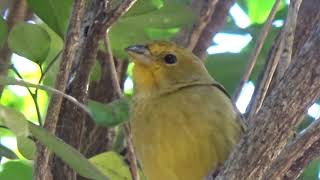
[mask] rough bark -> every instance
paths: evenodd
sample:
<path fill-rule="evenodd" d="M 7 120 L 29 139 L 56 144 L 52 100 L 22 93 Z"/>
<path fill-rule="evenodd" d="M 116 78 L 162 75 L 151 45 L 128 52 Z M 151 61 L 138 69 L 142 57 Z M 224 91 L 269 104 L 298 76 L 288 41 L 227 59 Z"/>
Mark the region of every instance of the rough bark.
<path fill-rule="evenodd" d="M 320 138 L 315 142 L 293 163 L 289 169 L 285 174 L 283 178 L 285 180 L 294 180 L 299 178 L 299 177 L 303 172 L 303 171 L 312 160 L 319 160 L 320 158 Z"/>
<path fill-rule="evenodd" d="M 71 16 L 63 52 L 62 54 L 60 68 L 57 77 L 55 88 L 60 91 L 64 92 L 67 86 L 68 81 L 68 77 L 71 71 L 71 67 L 76 60 L 76 53 L 79 47 L 79 44 L 81 40 L 81 20 L 84 16 L 84 12 L 85 0 L 75 0 L 73 6 L 73 11 Z M 35 179 L 40 180 L 44 179 L 49 180 L 53 178 L 51 170 L 52 164 L 52 155 L 49 150 L 40 144 L 38 144 L 37 151 L 37 155 L 35 169 Z M 51 99 L 48 109 L 46 120 L 44 126 L 49 132 L 54 133 L 56 132 L 56 129 L 62 102 L 63 98 L 61 96 L 54 94 Z"/>
<path fill-rule="evenodd" d="M 11 2 L 11 6 L 9 10 L 9 14 L 7 19 L 7 23 L 9 31 L 11 30 L 13 26 L 19 22 L 24 21 L 26 17 L 27 13 L 27 4 L 26 0 L 13 0 L 15 1 Z M 7 75 L 10 64 L 10 58 L 12 53 L 11 52 L 9 48 L 7 43 L 4 43 L 3 47 L 0 50 L 0 76 L 5 76 Z M 4 85 L 0 85 L 0 98 L 3 91 Z"/>
<path fill-rule="evenodd" d="M 320 121 L 318 120 L 314 122 L 313 122 L 311 126 L 304 130 L 304 132 L 296 137 L 294 141 L 287 145 L 285 149 L 280 154 L 278 159 L 272 164 L 271 168 L 267 171 L 265 179 L 282 179 L 285 173 L 291 166 L 296 160 L 298 158 L 302 156 L 310 147 L 316 143 L 316 141 L 320 139 Z"/>
<path fill-rule="evenodd" d="M 99 82 L 92 82 L 90 86 L 89 94 L 89 98 L 103 103 L 107 103 L 112 101 L 120 97 L 121 90 L 119 84 L 119 80 L 117 79 L 115 66 L 113 62 L 113 58 L 105 52 L 99 51 L 97 57 L 101 67 L 101 77 Z M 96 123 L 89 118 L 87 118 L 84 127 L 81 138 L 83 143 L 81 148 L 81 152 L 85 154 L 87 158 L 110 149 L 112 147 L 114 135 L 114 130 L 110 128 L 99 127 Z"/>
<path fill-rule="evenodd" d="M 280 59 L 275 56 L 280 56 L 278 52 L 280 48 L 281 33 L 279 33 L 277 37 L 274 42 L 275 42 L 269 52 L 269 55 L 264 66 L 263 70 L 260 74 L 258 80 L 253 96 L 252 100 L 249 105 L 247 109 L 248 114 L 247 115 L 248 119 L 252 120 L 253 115 L 255 115 L 257 111 L 261 106 L 263 102 L 264 97 L 270 93 L 270 90 L 276 87 L 277 79 L 273 79 L 273 76 L 277 77 L 277 64 L 276 59 Z M 319 20 L 320 16 L 320 6 L 313 6 L 318 0 L 303 0 L 298 14 L 297 23 L 294 35 L 294 40 L 292 50 L 292 58 L 294 58 L 296 52 L 299 52 L 299 50 L 305 42 L 310 34 L 312 27 L 316 25 Z"/>
<path fill-rule="evenodd" d="M 116 8 L 110 7 L 109 1 L 101 0 L 92 0 L 94 1 L 85 2 L 86 7 L 80 29 L 81 30 L 80 39 L 77 50 L 74 55 L 75 57 L 75 65 L 72 74 L 68 76 L 71 80 L 66 93 L 76 98 L 80 103 L 86 103 L 88 96 L 88 90 L 91 71 L 96 59 L 96 57 L 98 50 L 99 42 L 105 35 L 107 29 L 122 15 L 131 7 L 135 0 L 126 0 L 119 4 Z M 75 106 L 67 100 L 63 100 L 57 124 L 54 128 L 56 131 L 56 135 L 63 140 L 77 149 L 80 149 L 83 142 L 81 138 L 83 134 L 84 128 L 86 128 L 86 119 L 88 118 L 80 108 Z M 46 163 L 52 172 L 52 178 L 61 180 L 68 179 L 68 180 L 77 179 L 76 173 L 56 156 L 55 156 Z M 44 157 L 48 157 L 48 153 L 45 153 Z M 74 9 L 75 12 L 78 9 Z"/>
<path fill-rule="evenodd" d="M 235 0 L 219 0 L 219 1 L 215 7 L 216 10 L 214 12 L 211 19 L 210 23 L 205 27 L 200 36 L 198 41 L 193 50 L 193 53 L 202 59 L 205 59 L 207 55 L 207 49 L 212 43 L 212 38 L 215 34 L 221 30 L 225 23 L 230 8 L 235 2 Z"/>
<path fill-rule="evenodd" d="M 320 54 L 317 48 L 320 42 L 320 26 L 318 27 L 313 27 L 311 35 L 300 50 L 298 54 L 293 60 L 277 87 L 270 93 L 261 109 L 256 116 L 256 124 L 246 133 L 225 164 L 224 168 L 216 179 L 262 179 L 270 166 L 276 159 L 287 143 L 299 121 L 299 117 L 304 113 L 307 108 L 315 102 L 320 95 L 320 60 L 319 62 Z"/>

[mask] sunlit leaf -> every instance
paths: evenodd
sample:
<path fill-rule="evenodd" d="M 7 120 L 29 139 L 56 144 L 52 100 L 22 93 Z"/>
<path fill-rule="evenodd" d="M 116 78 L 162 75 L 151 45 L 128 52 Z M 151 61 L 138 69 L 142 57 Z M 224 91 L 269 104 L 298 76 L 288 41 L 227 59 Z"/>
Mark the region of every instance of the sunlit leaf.
<path fill-rule="evenodd" d="M 64 38 L 64 34 L 65 34 L 67 29 L 68 23 L 72 8 L 72 0 L 45 0 L 47 1 L 39 0 L 28 0 L 28 5 L 32 10 L 34 12 L 54 31 L 61 37 Z"/>
<path fill-rule="evenodd" d="M 79 152 L 75 149 L 58 138 L 49 133 L 43 128 L 35 125 L 31 123 L 29 123 L 30 132 L 31 132 L 34 137 L 56 154 L 67 164 L 71 167 L 80 175 L 87 178 L 101 180 L 106 180 L 107 178 L 94 166 Z"/>
<path fill-rule="evenodd" d="M 0 145 L 0 157 L 5 157 L 9 159 L 16 159 L 18 158 L 16 154 L 11 150 L 5 146 L 1 144 Z"/>
<path fill-rule="evenodd" d="M 163 6 L 163 1 L 161 0 L 143 0 L 145 1 L 138 0 L 133 6 L 125 15 L 124 17 L 128 16 L 132 16 L 139 15 L 147 13 L 154 11 L 158 9 L 162 6 Z"/>
<path fill-rule="evenodd" d="M 265 22 L 274 4 L 275 0 L 263 0 L 265 1 L 257 0 L 246 0 L 246 2 L 248 10 L 248 14 L 252 23 L 256 23 L 260 24 Z M 279 7 L 279 10 L 283 8 L 285 5 L 285 4 L 284 0 L 282 0 Z"/>
<path fill-rule="evenodd" d="M 3 106 L 0 105 L 0 122 L 4 125 L 6 126 L 14 132 L 16 136 L 25 136 L 25 137 L 29 135 L 28 122 L 23 114 L 13 109 Z"/>
<path fill-rule="evenodd" d="M 34 141 L 33 141 L 27 137 L 21 136 L 17 136 L 17 146 L 19 151 L 26 159 L 33 160 L 35 155 L 36 150 L 36 146 Z"/>
<path fill-rule="evenodd" d="M 43 63 L 43 69 L 46 69 L 50 63 L 54 60 L 55 60 L 53 64 L 52 64 L 50 68 L 45 75 L 43 82 L 43 84 L 48 86 L 53 87 L 57 76 L 58 70 L 59 72 L 60 59 L 63 46 L 63 41 L 60 36 L 59 36 L 46 25 L 45 24 L 41 24 L 46 30 L 51 38 L 50 49 L 47 57 Z"/>
<path fill-rule="evenodd" d="M 114 180 L 130 180 L 132 179 L 128 165 L 124 162 L 123 157 L 115 152 L 109 151 L 111 152 L 108 152 L 102 153 L 90 158 L 89 161 L 95 165 L 98 169 L 111 179 Z"/>
<path fill-rule="evenodd" d="M 112 102 L 108 104 L 103 104 L 99 102 L 91 100 L 89 101 L 88 106 L 89 109 L 92 115 L 95 122 L 100 125 L 108 127 L 112 127 L 120 124 L 128 120 L 129 114 L 129 103 L 127 99 L 120 99 Z"/>
<path fill-rule="evenodd" d="M 8 31 L 8 27 L 6 22 L 1 16 L 0 19 L 0 47 L 1 49 L 3 45 L 7 38 Z"/>
<path fill-rule="evenodd" d="M 20 23 L 16 25 L 15 25 L 9 34 L 8 41 L 9 46 L 12 51 L 33 61 L 39 64 L 40 64 L 44 61 L 48 54 L 50 47 L 50 42 L 51 40 L 49 35 L 45 29 L 39 25 L 33 24 L 24 23 Z"/>
<path fill-rule="evenodd" d="M 169 40 L 171 38 L 178 32 L 179 32 L 180 29 L 178 28 L 161 29 L 158 28 L 148 28 L 145 30 L 148 37 L 148 38 L 153 39 Z"/>
<path fill-rule="evenodd" d="M 31 165 L 26 163 L 26 162 L 19 160 L 20 161 L 16 160 L 14 161 L 10 161 L 5 163 L 0 166 L 1 171 L 0 172 L 0 179 L 3 180 L 32 180 L 32 174 L 33 170 Z"/>

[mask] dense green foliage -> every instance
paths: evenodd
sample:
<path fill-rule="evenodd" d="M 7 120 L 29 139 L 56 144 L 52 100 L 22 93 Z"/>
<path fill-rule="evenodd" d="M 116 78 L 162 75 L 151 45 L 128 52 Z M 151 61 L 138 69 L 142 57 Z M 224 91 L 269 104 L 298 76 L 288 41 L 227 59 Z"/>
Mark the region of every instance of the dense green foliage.
<path fill-rule="evenodd" d="M 118 153 L 119 147 L 115 144 L 115 151 L 96 156 L 89 160 L 99 167 L 95 169 L 84 157 L 69 146 L 45 131 L 43 128 L 29 123 L 43 124 L 49 99 L 51 92 L 47 92 L 33 88 L 24 89 L 16 86 L 6 86 L 0 99 L 0 158 L 2 159 L 0 167 L 0 179 L 15 179 L 24 180 L 32 179 L 32 163 L 35 151 L 35 144 L 30 136 L 34 136 L 60 156 L 82 175 L 86 177 L 104 179 L 104 175 L 111 177 L 117 177 L 111 179 L 123 179 L 128 176 L 129 171 L 122 158 Z M 61 53 L 66 36 L 67 27 L 72 8 L 72 0 L 28 0 L 28 5 L 37 16 L 33 23 L 27 22 L 16 24 L 9 33 L 4 16 L 0 18 L 0 49 L 6 41 L 10 50 L 16 54 L 12 58 L 12 65 L 8 76 L 22 79 L 35 83 L 40 83 L 52 87 L 58 70 L 59 62 L 59 54 Z M 175 36 L 181 28 L 191 26 L 196 18 L 189 6 L 191 0 L 139 0 L 110 30 L 109 34 L 113 53 L 122 59 L 127 58 L 123 50 L 127 45 L 159 39 L 169 39 Z M 250 34 L 253 39 L 238 53 L 223 52 L 209 55 L 206 61 L 206 67 L 213 76 L 224 85 L 230 94 L 234 91 L 246 66 L 247 60 L 259 33 L 272 7 L 274 1 L 246 0 L 239 0 L 238 4 L 246 13 L 250 21 L 247 27 L 240 28 L 234 18 L 230 15 L 222 32 L 240 35 Z M 128 119 L 128 107 L 127 100 L 122 100 L 106 105 L 93 101 L 89 101 L 88 108 L 96 122 L 101 125 L 113 127 L 118 126 Z M 280 27 L 273 26 L 260 55 L 251 80 L 255 82 L 270 48 Z M 320 161 L 314 161 L 305 172 L 302 179 L 317 179 L 320 166 Z M 283 20 L 287 7 L 284 0 L 275 20 Z M 100 73 L 94 70 L 92 80 L 99 80 Z M 101 174 L 98 168 L 107 167 L 108 171 Z M 131 89 L 126 89 L 128 96 L 132 93 Z M 120 131 L 118 139 L 124 140 Z M 211 45 L 219 45 L 213 41 Z M 99 69 L 99 64 L 96 65 L 95 69 Z M 1 10 L 8 7 L 0 7 Z M 308 123 L 313 120 L 308 119 Z M 231 44 L 234 42 L 226 42 Z"/>

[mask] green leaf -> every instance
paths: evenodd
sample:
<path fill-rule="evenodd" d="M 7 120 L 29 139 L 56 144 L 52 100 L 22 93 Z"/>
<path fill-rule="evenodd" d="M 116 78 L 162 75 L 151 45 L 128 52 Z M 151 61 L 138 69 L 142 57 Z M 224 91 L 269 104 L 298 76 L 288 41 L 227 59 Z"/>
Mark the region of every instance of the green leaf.
<path fill-rule="evenodd" d="M 104 180 L 108 179 L 79 152 L 75 149 L 69 145 L 64 142 L 60 139 L 49 133 L 43 128 L 38 126 L 31 123 L 29 123 L 29 128 L 34 137 L 56 154 L 67 164 L 72 168 L 80 175 L 87 178 L 92 179 L 100 180 Z"/>
<path fill-rule="evenodd" d="M 122 18 L 111 28 L 109 33 L 111 45 L 113 51 L 116 56 L 123 58 L 127 57 L 123 49 L 130 45 L 158 39 L 164 39 L 168 37 L 167 33 L 163 36 L 151 35 L 153 29 L 158 29 L 159 31 L 154 31 L 154 33 L 158 33 L 162 28 L 162 30 L 167 29 L 179 28 L 186 25 L 192 25 L 194 18 L 194 14 L 190 8 L 184 3 L 177 1 L 167 1 L 161 8 L 141 14 L 132 16 L 126 16 Z M 177 31 L 170 33 L 170 36 L 176 34 Z"/>
<path fill-rule="evenodd" d="M 163 6 L 163 1 L 161 0 L 147 0 L 141 1 L 143 0 L 138 0 L 130 9 L 124 16 L 124 17 L 129 16 L 134 16 L 143 14 L 151 12 L 160 8 Z"/>
<path fill-rule="evenodd" d="M 43 84 L 51 87 L 54 86 L 55 80 L 57 76 L 58 70 L 59 72 L 60 58 L 59 53 L 61 54 L 63 46 L 63 40 L 53 31 L 45 24 L 41 24 L 47 31 L 51 38 L 50 49 L 47 57 L 43 63 L 42 66 L 43 69 L 46 69 L 53 59 L 57 58 L 56 59 L 53 65 L 51 65 L 50 69 L 46 74 L 43 81 Z"/>
<path fill-rule="evenodd" d="M 28 122 L 23 114 L 13 109 L 3 106 L 0 105 L 0 122 L 4 125 L 11 129 L 16 136 L 22 136 L 26 137 L 30 134 L 29 131 L 28 126 Z"/>
<path fill-rule="evenodd" d="M 5 157 L 9 159 L 18 159 L 17 155 L 10 149 L 5 146 L 1 144 L 0 145 L 0 157 Z"/>
<path fill-rule="evenodd" d="M 8 27 L 6 22 L 1 16 L 0 18 L 0 48 L 2 48 L 2 47 L 5 42 L 7 38 L 8 31 Z"/>
<path fill-rule="evenodd" d="M 9 161 L 5 163 L 0 166 L 1 171 L 0 172 L 0 179 L 3 180 L 32 180 L 32 171 L 33 173 L 32 167 L 31 165 L 26 163 L 26 162 L 19 160 L 20 161 L 14 160 L 16 161 Z"/>
<path fill-rule="evenodd" d="M 153 39 L 157 39 L 168 40 L 174 36 L 178 31 L 179 33 L 180 28 L 172 28 L 166 29 L 152 28 L 148 28 L 145 30 L 148 37 L 148 38 Z"/>
<path fill-rule="evenodd" d="M 34 24 L 22 23 L 18 23 L 20 24 L 15 25 L 9 34 L 8 41 L 9 46 L 12 51 L 33 61 L 39 64 L 40 64 L 44 61 L 48 54 L 50 48 L 50 44 L 51 40 L 49 35 L 47 31 L 42 27 L 40 25 Z"/>
<path fill-rule="evenodd" d="M 89 100 L 88 105 L 88 107 L 95 122 L 100 125 L 108 127 L 112 127 L 120 124 L 128 120 L 129 114 L 129 103 L 127 99 L 123 98 L 123 99 L 116 100 L 108 104 L 103 104 L 99 102 L 91 100 Z"/>
<path fill-rule="evenodd" d="M 101 66 L 99 62 L 97 61 L 96 60 L 92 71 L 91 72 L 90 80 L 93 81 L 99 82 L 98 81 L 100 80 L 101 76 Z"/>
<path fill-rule="evenodd" d="M 30 139 L 27 137 L 21 136 L 17 136 L 17 146 L 19 151 L 26 159 L 33 160 L 35 156 L 36 148 L 35 142 L 34 142 Z"/>
<path fill-rule="evenodd" d="M 302 175 L 297 179 L 302 180 L 315 180 L 319 179 L 318 176 L 319 178 L 320 166 L 320 160 L 313 160 L 307 167 L 304 171 Z"/>
<path fill-rule="evenodd" d="M 54 31 L 61 37 L 64 38 L 65 33 L 66 33 L 70 15 L 72 10 L 72 5 L 73 1 L 71 0 L 45 0 L 47 1 L 39 0 L 28 0 L 28 7 L 30 7 L 37 15 L 39 17 Z"/>
<path fill-rule="evenodd" d="M 107 152 L 105 152 L 92 157 L 88 160 L 92 163 L 102 172 L 111 179 L 114 180 L 131 180 L 131 174 L 128 166 L 123 159 L 123 157 L 115 152 L 111 151 Z"/>
<path fill-rule="evenodd" d="M 275 0 L 263 0 L 265 1 L 257 0 L 246 0 L 246 2 L 248 10 L 248 14 L 252 23 L 256 23 L 261 24 L 265 22 L 267 20 L 268 16 L 269 15 L 274 4 Z M 278 10 L 282 9 L 284 6 L 285 8 L 285 4 L 284 0 L 282 0 L 280 3 L 279 9 Z"/>

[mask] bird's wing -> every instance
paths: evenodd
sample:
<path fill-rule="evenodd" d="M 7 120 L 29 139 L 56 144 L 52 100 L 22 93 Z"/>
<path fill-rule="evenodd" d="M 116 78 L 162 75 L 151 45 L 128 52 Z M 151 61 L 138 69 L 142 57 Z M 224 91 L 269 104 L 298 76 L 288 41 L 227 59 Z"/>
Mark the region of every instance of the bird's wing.
<path fill-rule="evenodd" d="M 215 81 L 215 82 L 212 83 L 213 86 L 220 90 L 231 100 L 235 110 L 237 113 L 238 118 L 241 124 L 241 126 L 244 132 L 245 130 L 246 132 L 246 130 L 248 126 L 247 122 L 245 118 L 240 112 L 237 107 L 236 108 L 235 102 L 233 102 L 231 97 L 224 87 L 219 83 Z"/>

